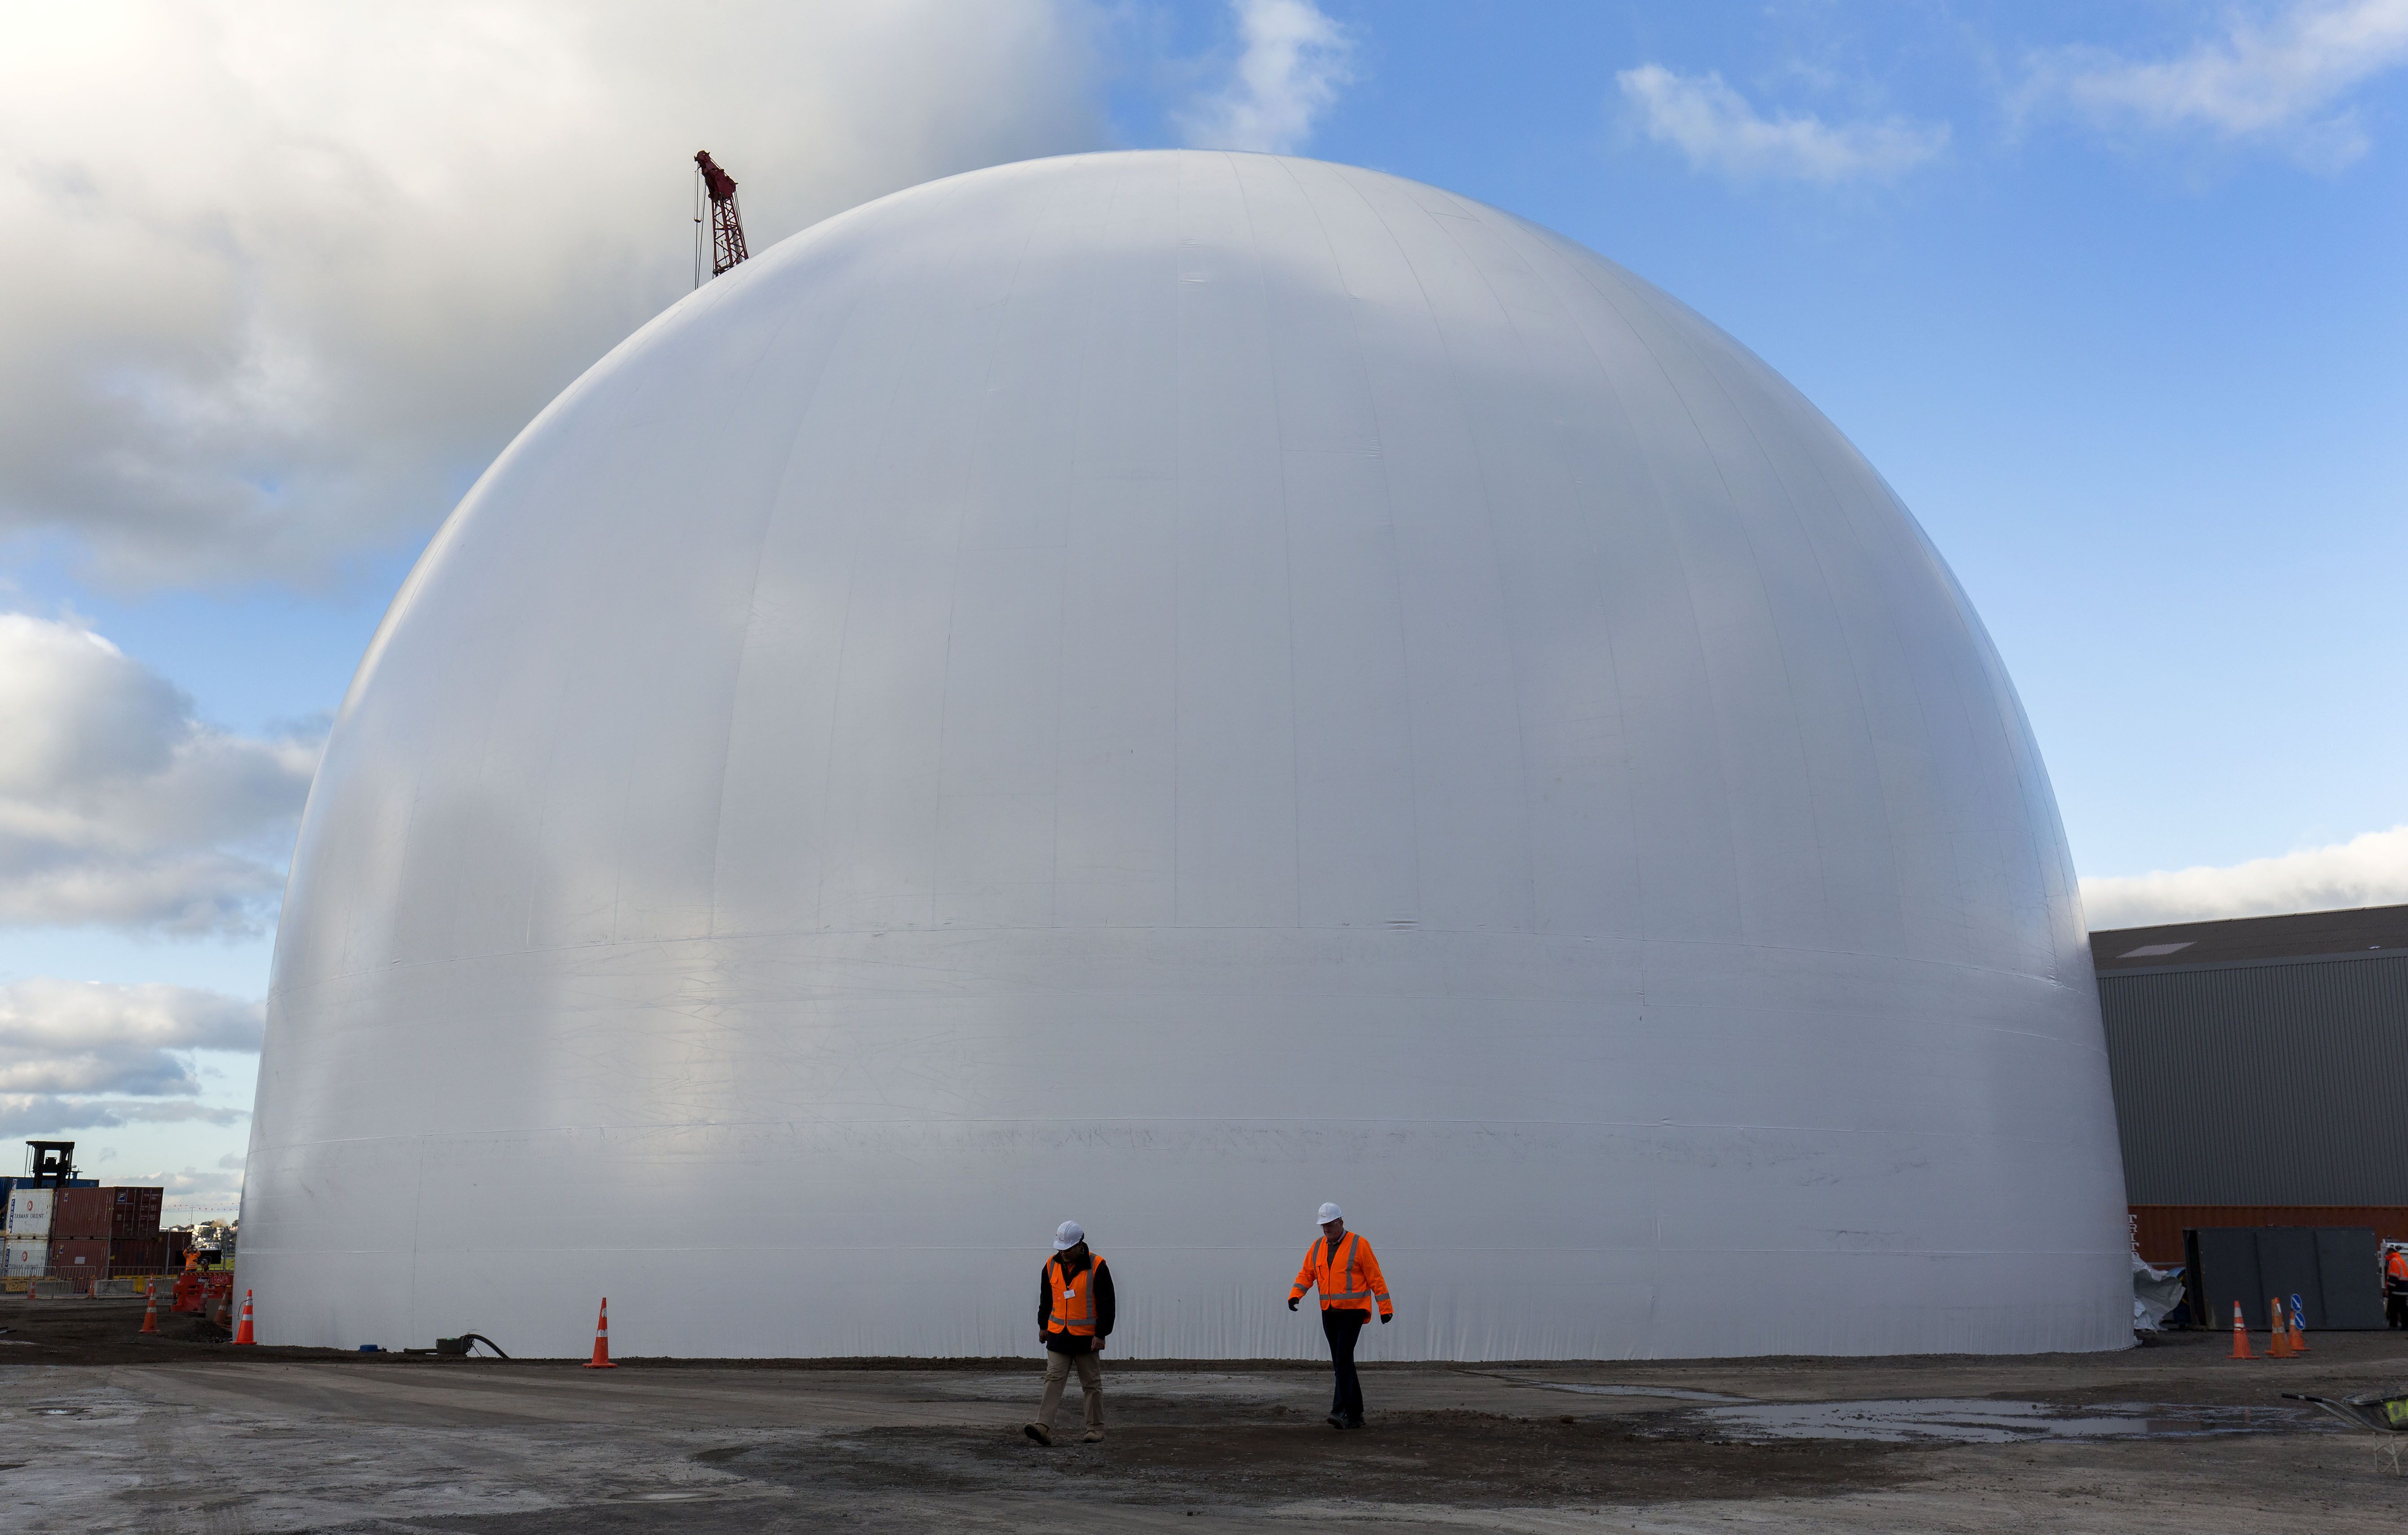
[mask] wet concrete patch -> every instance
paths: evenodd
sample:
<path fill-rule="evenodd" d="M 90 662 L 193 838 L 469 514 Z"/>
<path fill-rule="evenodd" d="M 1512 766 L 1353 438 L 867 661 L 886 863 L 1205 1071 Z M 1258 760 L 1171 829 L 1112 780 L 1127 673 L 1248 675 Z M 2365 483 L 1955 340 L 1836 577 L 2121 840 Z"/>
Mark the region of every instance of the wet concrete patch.
<path fill-rule="evenodd" d="M 1724 1403 L 1744 1403 L 1752 1399 L 1724 1393 L 1670 1386 L 1642 1384 L 1607 1384 L 1551 1382 L 1527 1383 L 1548 1390 L 1584 1395 L 1669 1400 Z"/>
<path fill-rule="evenodd" d="M 1811 1441 L 1885 1444 L 1983 1444 L 2041 1442 L 2192 1438 L 2219 1435 L 2321 1430 L 2307 1413 L 2277 1407 L 2215 1406 L 2118 1403 L 2069 1406 L 2032 1401 L 1961 1399 L 1928 1399 L 1799 1403 L 1756 1402 L 1687 1410 L 1651 1425 L 1643 1431 L 1658 1437 L 1735 1439 L 1756 1443 Z"/>
<path fill-rule="evenodd" d="M 1035 1447 L 1013 1431 L 894 1427 L 709 1454 L 717 1470 L 804 1490 L 826 1492 L 906 1491 L 926 1495 L 1021 1494 L 1119 1502 L 1259 1504 L 1339 1497 L 1363 1501 L 1495 1506 L 1812 1496 L 1892 1485 L 1912 1473 L 1913 1449 L 1903 1445 L 1804 1439 L 1767 1445 L 1634 1435 L 1627 1421 L 1532 1420 L 1464 1413 L 1382 1413 L 1368 1430 L 1340 1433 L 1317 1424 L 1115 1427 L 1104 1443 Z"/>

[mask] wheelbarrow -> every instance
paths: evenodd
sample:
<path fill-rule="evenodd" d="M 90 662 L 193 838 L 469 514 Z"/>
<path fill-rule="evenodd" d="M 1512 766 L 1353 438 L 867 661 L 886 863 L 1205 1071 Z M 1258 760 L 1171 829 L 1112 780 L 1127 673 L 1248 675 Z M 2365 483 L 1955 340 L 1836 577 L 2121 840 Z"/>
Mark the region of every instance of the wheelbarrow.
<path fill-rule="evenodd" d="M 2387 1436 L 2408 1434 L 2408 1395 L 2367 1395 L 2338 1399 L 2305 1394 L 2283 1392 L 2284 1399 L 2303 1401 L 2328 1412 L 2357 1429 Z M 2375 1443 L 2377 1455 L 2388 1454 L 2395 1475 L 2400 1471 L 2400 1454 L 2408 1444 L 2399 1440 L 2387 1438 Z"/>

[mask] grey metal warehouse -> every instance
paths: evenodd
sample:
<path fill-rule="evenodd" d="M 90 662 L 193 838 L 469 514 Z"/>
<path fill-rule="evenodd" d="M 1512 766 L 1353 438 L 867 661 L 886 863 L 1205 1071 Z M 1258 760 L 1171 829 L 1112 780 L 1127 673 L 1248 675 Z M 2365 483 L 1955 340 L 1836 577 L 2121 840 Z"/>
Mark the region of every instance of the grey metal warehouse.
<path fill-rule="evenodd" d="M 2203 1227 L 2372 1227 L 2385 1240 L 2408 1240 L 2408 905 L 2097 931 L 2091 937 L 2130 1203 L 2142 1254 L 2154 1263 L 2182 1262 L 2182 1229 Z"/>

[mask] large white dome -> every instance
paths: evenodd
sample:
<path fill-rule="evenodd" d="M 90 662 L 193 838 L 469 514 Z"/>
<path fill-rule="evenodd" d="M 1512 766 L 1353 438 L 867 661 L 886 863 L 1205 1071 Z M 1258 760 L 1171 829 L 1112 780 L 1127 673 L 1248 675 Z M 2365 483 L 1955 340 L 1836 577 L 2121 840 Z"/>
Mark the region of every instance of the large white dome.
<path fill-rule="evenodd" d="M 1400 1311 L 1366 1355 L 1475 1358 L 2109 1348 L 2130 1339 L 2122 1179 L 2084 926 L 2050 787 L 2000 659 L 1942 562 L 1876 473 L 1810 404 L 1724 333 L 1608 260 L 1496 209 L 1384 174 L 1272 156 L 1149 151 L 1015 164 L 913 189 L 819 224 L 678 304 L 565 392 L 491 467 L 408 580 L 347 697 L 308 805 L 280 938 L 245 1199 L 242 1267 L 268 1341 L 402 1344 L 475 1327 L 516 1353 L 580 1353 L 605 1292 L 623 1353 L 996 1356 L 1033 1349 L 1033 1280 L 1057 1221 L 1081 1219 L 1119 1275 L 1122 1355 L 1204 1357 L 1317 1354 L 1320 1329 L 1283 1302 L 1325 1198 L 1378 1245 Z"/>

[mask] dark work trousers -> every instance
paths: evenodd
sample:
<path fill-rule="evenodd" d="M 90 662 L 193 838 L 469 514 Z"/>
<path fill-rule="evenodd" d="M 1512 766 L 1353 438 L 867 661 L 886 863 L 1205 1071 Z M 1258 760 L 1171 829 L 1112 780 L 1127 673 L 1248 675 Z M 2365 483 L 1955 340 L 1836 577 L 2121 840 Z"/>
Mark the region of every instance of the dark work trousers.
<path fill-rule="evenodd" d="M 1354 1357 L 1360 1332 L 1369 1320 L 1368 1312 L 1334 1309 L 1322 1312 L 1323 1325 L 1332 1356 L 1335 1377 L 1332 1414 L 1349 1422 L 1359 1422 L 1364 1416 L 1364 1400 Z"/>
<path fill-rule="evenodd" d="M 2397 1288 L 2390 1290 L 2386 1298 L 2386 1323 L 2393 1329 L 2408 1328 L 2408 1292 Z"/>

